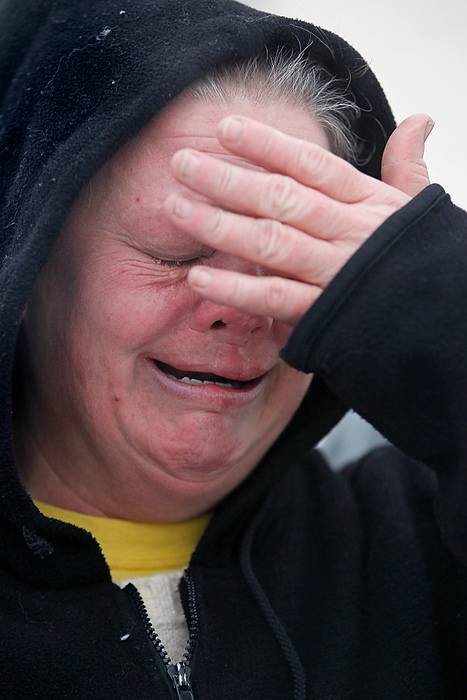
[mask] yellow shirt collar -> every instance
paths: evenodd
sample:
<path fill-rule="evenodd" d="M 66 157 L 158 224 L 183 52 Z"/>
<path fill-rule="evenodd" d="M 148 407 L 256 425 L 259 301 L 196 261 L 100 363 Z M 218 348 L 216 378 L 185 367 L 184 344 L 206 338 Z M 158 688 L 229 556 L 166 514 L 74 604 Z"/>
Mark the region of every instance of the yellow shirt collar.
<path fill-rule="evenodd" d="M 117 580 L 147 576 L 157 573 L 186 567 L 199 540 L 207 526 L 212 515 L 208 514 L 192 520 L 175 523 L 153 523 L 135 522 L 83 514 L 36 501 L 36 505 L 45 516 L 75 525 L 90 532 L 100 545 L 104 556 L 111 571 L 112 579 Z"/>

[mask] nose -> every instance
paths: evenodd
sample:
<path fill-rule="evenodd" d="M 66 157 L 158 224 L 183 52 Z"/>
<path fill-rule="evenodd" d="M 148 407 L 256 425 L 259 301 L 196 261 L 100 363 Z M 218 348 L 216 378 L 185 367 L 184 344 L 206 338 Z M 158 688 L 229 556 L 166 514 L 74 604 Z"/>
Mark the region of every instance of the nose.
<path fill-rule="evenodd" d="M 214 332 L 222 335 L 222 341 L 241 344 L 253 337 L 257 340 L 267 335 L 271 329 L 273 322 L 273 318 L 253 314 L 207 300 L 201 300 L 194 310 L 190 325 L 192 329 L 201 332 Z M 211 264 L 216 267 L 235 271 L 256 276 L 264 275 L 264 270 L 256 265 L 232 256 L 217 253 L 216 258 Z"/>
<path fill-rule="evenodd" d="M 222 339 L 226 342 L 241 344 L 245 342 L 251 337 L 259 339 L 267 335 L 272 327 L 273 318 L 250 314 L 233 308 L 220 305 L 204 299 L 197 307 L 191 319 L 190 327 L 199 332 L 213 332 L 224 335 Z"/>

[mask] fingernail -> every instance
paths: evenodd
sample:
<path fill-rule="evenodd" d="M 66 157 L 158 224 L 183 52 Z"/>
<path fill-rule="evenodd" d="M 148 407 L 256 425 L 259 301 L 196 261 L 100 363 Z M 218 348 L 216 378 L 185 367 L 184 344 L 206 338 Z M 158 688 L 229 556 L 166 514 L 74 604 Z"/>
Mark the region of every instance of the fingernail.
<path fill-rule="evenodd" d="M 237 118 L 233 117 L 229 117 L 225 119 L 222 128 L 222 134 L 223 138 L 227 141 L 236 142 L 240 141 L 245 131 L 245 126 L 243 122 Z"/>
<path fill-rule="evenodd" d="M 193 176 L 200 170 L 201 166 L 201 160 L 196 156 L 190 152 L 185 152 L 182 158 L 179 169 L 180 174 L 186 176 Z"/>
<path fill-rule="evenodd" d="M 424 140 L 425 142 L 431 133 L 435 125 L 435 123 L 433 120 L 429 120 L 425 129 Z"/>
<path fill-rule="evenodd" d="M 201 268 L 197 268 L 190 271 L 189 279 L 191 284 L 196 287 L 203 288 L 207 287 L 211 284 L 212 280 L 212 274 L 206 269 Z"/>
<path fill-rule="evenodd" d="M 193 203 L 189 200 L 181 196 L 179 196 L 176 201 L 174 207 L 174 214 L 179 218 L 184 219 L 188 218 L 192 215 L 194 208 Z"/>

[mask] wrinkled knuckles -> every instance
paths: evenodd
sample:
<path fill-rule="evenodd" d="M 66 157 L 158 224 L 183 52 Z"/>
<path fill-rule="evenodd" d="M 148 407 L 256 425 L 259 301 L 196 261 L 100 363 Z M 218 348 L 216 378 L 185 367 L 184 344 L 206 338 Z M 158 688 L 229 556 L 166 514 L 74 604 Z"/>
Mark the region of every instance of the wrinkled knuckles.
<path fill-rule="evenodd" d="M 267 212 L 268 216 L 274 219 L 285 220 L 287 221 L 294 218 L 298 211 L 299 205 L 296 189 L 296 183 L 291 177 L 273 174 L 268 177 L 264 194 Z"/>
<path fill-rule="evenodd" d="M 272 158 L 273 159 L 277 149 L 278 145 L 277 138 L 277 134 L 276 130 L 272 130 L 268 127 L 265 132 L 262 136 L 261 151 L 263 155 L 268 159 Z"/>
<path fill-rule="evenodd" d="M 214 175 L 215 182 L 214 187 L 214 192 L 221 197 L 232 195 L 235 185 L 234 170 L 227 164 L 219 161 L 219 165 Z"/>
<path fill-rule="evenodd" d="M 222 243 L 226 236 L 225 214 L 220 208 L 212 207 L 206 227 L 206 232 L 209 237 L 209 242 L 217 247 Z"/>
<path fill-rule="evenodd" d="M 231 286 L 226 289 L 225 303 L 229 305 L 241 309 L 245 308 L 248 301 L 248 291 L 243 276 L 236 276 L 232 281 Z"/>
<path fill-rule="evenodd" d="M 318 153 L 317 155 L 316 150 L 312 146 L 308 145 L 298 150 L 296 155 L 294 172 L 298 181 L 304 183 L 308 183 L 312 177 L 317 165 L 319 165 L 319 160 L 317 161 Z"/>
<path fill-rule="evenodd" d="M 298 179 L 303 180 L 303 182 L 316 181 L 318 175 L 322 176 L 322 173 L 327 171 L 327 161 L 329 153 L 323 149 L 313 144 L 308 144 L 306 148 L 301 149 L 297 159 L 298 163 Z"/>
<path fill-rule="evenodd" d="M 283 238 L 284 228 L 280 222 L 274 219 L 263 219 L 257 221 L 257 234 L 254 239 L 256 250 L 256 257 L 259 262 L 266 267 L 272 267 L 279 262 L 281 262 L 284 255 L 284 251 L 285 247 Z"/>
<path fill-rule="evenodd" d="M 287 281 L 279 277 L 275 277 L 269 279 L 265 289 L 264 300 L 264 307 L 263 314 L 268 315 L 275 316 L 277 313 L 288 309 L 289 305 L 289 296 L 287 286 Z"/>

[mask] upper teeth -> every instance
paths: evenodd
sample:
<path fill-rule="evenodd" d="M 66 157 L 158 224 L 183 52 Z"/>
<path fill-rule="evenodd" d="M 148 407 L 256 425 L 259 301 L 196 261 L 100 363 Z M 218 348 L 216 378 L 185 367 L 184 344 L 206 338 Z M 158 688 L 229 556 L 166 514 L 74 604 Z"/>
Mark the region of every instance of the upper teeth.
<path fill-rule="evenodd" d="M 233 384 L 228 382 L 224 382 L 216 381 L 216 382 L 209 380 L 201 380 L 194 378 L 190 378 L 186 376 L 181 378 L 176 377 L 173 375 L 169 374 L 167 375 L 180 382 L 195 385 L 215 385 L 229 388 L 233 388 Z"/>

